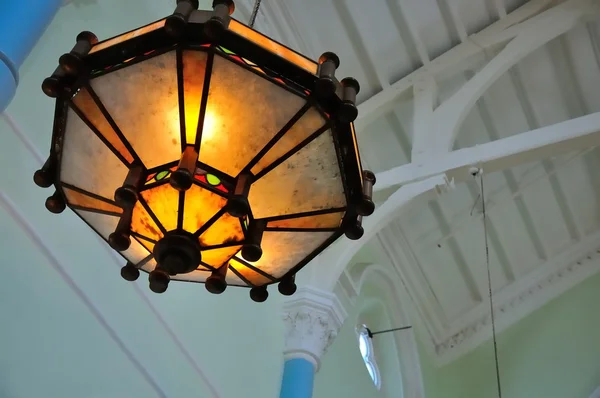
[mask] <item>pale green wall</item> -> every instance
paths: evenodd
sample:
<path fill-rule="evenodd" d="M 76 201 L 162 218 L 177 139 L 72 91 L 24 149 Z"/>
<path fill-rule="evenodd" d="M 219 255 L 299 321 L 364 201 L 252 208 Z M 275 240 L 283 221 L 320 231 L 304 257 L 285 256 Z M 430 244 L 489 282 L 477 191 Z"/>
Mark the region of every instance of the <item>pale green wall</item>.
<path fill-rule="evenodd" d="M 374 340 L 374 347 L 375 357 L 381 373 L 382 384 L 381 390 L 377 390 L 370 377 L 360 354 L 356 332 L 356 326 L 365 322 L 373 331 L 387 329 L 392 327 L 386 309 L 382 303 L 378 289 L 367 282 L 364 287 L 352 311 L 348 316 L 336 339 L 323 359 L 322 366 L 316 377 L 315 383 L 314 398 L 330 398 L 334 397 L 355 398 L 402 398 L 402 383 L 396 345 L 391 335 L 382 335 Z"/>
<path fill-rule="evenodd" d="M 500 334 L 498 341 L 503 397 L 515 398 L 587 398 L 600 384 L 600 314 L 597 309 L 600 298 L 600 273 L 572 289 Z M 421 359 L 427 398 L 497 398 L 492 343 L 488 342 L 454 363 L 436 370 L 422 349 Z"/>
<path fill-rule="evenodd" d="M 86 295 L 121 341 L 133 354 L 169 398 L 211 398 L 209 387 L 175 343 L 177 338 L 217 390 L 221 398 L 274 398 L 278 396 L 281 377 L 284 330 L 281 318 L 281 297 L 274 287 L 268 302 L 260 304 L 251 301 L 246 289 L 229 289 L 221 296 L 212 296 L 200 284 L 174 283 L 164 295 L 149 293 L 147 278 L 144 273 L 134 285 L 126 282 L 119 277 L 119 266 L 89 229 L 68 210 L 60 215 L 52 215 L 44 207 L 44 199 L 53 192 L 35 187 L 31 177 L 40 164 L 7 124 L 0 120 L 0 191 L 7 196 L 53 252 L 67 274 Z M 7 211 L 0 206 L 0 258 L 3 286 L 0 290 L 0 398 L 60 397 L 65 398 L 154 398 L 158 395 L 73 290 L 51 266 L 48 257 L 35 247 Z M 37 151 L 45 156 L 49 150 L 54 102 L 43 95 L 40 88 L 42 80 L 54 71 L 60 55 L 71 49 L 79 32 L 88 28 L 102 38 L 133 28 L 172 11 L 175 0 L 111 0 L 91 1 L 83 0 L 64 8 L 22 68 L 20 86 L 8 113 Z M 165 320 L 175 337 L 159 322 L 159 316 Z"/>

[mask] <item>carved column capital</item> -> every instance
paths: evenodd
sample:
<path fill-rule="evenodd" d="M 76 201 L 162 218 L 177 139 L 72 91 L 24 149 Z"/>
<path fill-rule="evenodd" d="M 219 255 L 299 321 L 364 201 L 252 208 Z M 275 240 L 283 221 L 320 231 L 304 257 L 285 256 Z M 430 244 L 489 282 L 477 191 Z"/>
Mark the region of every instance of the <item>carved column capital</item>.
<path fill-rule="evenodd" d="M 284 359 L 302 358 L 311 361 L 317 371 L 320 366 L 320 359 L 334 340 L 347 314 L 334 294 L 313 288 L 303 287 L 288 301 L 284 305 L 283 319 L 286 327 Z"/>

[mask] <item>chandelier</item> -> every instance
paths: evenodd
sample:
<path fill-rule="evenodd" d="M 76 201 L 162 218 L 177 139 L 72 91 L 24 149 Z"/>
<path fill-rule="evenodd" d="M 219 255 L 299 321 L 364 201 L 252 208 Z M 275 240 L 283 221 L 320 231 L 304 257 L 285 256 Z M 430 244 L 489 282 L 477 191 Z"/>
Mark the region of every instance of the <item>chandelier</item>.
<path fill-rule="evenodd" d="M 354 240 L 363 235 L 362 218 L 374 212 L 372 197 L 374 174 L 362 170 L 353 123 L 357 116 L 356 97 L 360 87 L 354 78 L 336 79 L 335 72 L 340 63 L 336 55 L 327 51 L 316 63 L 230 17 L 235 7 L 231 0 L 214 0 L 213 10 L 198 11 L 198 0 L 178 0 L 175 12 L 164 19 L 101 42 L 90 32 L 80 33 L 72 50 L 60 57 L 57 69 L 42 84 L 43 92 L 56 100 L 50 156 L 33 178 L 37 186 L 57 189 L 44 203 L 51 213 L 60 213 L 68 206 L 127 261 L 120 274 L 129 282 L 138 279 L 141 270 L 149 274 L 149 288 L 156 293 L 163 293 L 171 280 L 204 283 L 209 293 L 222 293 L 228 285 L 249 287 L 251 299 L 260 303 L 268 297 L 267 286 L 276 283 L 281 294 L 292 295 L 296 289 L 294 274 L 343 234 Z"/>

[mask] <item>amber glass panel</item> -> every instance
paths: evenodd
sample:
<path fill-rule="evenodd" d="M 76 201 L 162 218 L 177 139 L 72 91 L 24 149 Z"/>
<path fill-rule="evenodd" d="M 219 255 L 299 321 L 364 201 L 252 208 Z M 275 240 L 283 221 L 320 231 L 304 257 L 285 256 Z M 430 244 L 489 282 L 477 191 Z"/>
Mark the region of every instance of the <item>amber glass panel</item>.
<path fill-rule="evenodd" d="M 141 35 L 145 34 L 163 27 L 166 21 L 163 19 L 130 32 L 121 35 L 98 43 L 90 49 L 90 54 L 112 46 L 125 41 Z"/>
<path fill-rule="evenodd" d="M 271 280 L 251 269 L 237 260 L 233 259 L 228 263 L 232 267 L 237 271 L 246 279 L 251 283 L 256 286 L 261 286 L 271 282 Z"/>
<path fill-rule="evenodd" d="M 63 142 L 62 158 L 60 168 L 60 178 L 63 182 L 111 200 L 113 199 L 115 190 L 122 185 L 129 170 L 114 154 L 88 127 L 77 115 L 73 110 L 69 108 Z"/>
<path fill-rule="evenodd" d="M 86 87 L 80 88 L 80 90 L 72 100 L 75 105 L 106 140 L 113 146 L 115 150 L 123 156 L 129 163 L 133 163 L 133 157 L 117 134 L 106 119 L 97 105 L 94 101 Z"/>
<path fill-rule="evenodd" d="M 179 116 L 177 77 L 175 51 L 166 53 L 98 77 L 91 80 L 90 84 L 130 144 L 147 168 L 155 167 L 179 159 L 181 154 L 181 140 Z"/>
<path fill-rule="evenodd" d="M 235 177 L 250 161 L 297 112 L 305 102 L 302 98 L 235 64 L 219 56 L 215 55 L 200 149 L 200 161 Z"/>
<path fill-rule="evenodd" d="M 316 108 L 311 107 L 277 142 L 260 160 L 251 170 L 255 175 L 291 150 L 315 132 L 325 124 L 325 120 Z"/>
<path fill-rule="evenodd" d="M 316 75 L 318 66 L 317 63 L 299 54 L 280 44 L 275 42 L 269 38 L 232 19 L 229 25 L 229 29 L 275 54 Z"/>
<path fill-rule="evenodd" d="M 138 200 L 133 210 L 132 216 L 131 229 L 134 232 L 153 240 L 158 241 L 163 235 L 161 231 L 144 207 L 143 207 Z"/>
<path fill-rule="evenodd" d="M 234 246 L 232 247 L 228 247 L 203 251 L 201 252 L 202 256 L 202 262 L 211 266 L 214 268 L 218 268 L 224 264 L 233 256 L 240 250 L 241 246 Z"/>
<path fill-rule="evenodd" d="M 185 112 L 186 140 L 187 144 L 193 145 L 195 142 L 202 94 L 204 82 L 207 57 L 207 52 L 187 50 L 183 52 L 183 62 L 184 94 Z"/>
<path fill-rule="evenodd" d="M 205 282 L 207 278 L 211 275 L 211 271 L 198 270 L 193 271 L 193 272 L 185 274 L 179 274 L 171 277 L 172 280 L 186 281 L 195 282 Z M 240 286 L 244 287 L 247 286 L 241 279 L 230 270 L 228 271 L 225 278 L 228 285 L 235 286 Z"/>
<path fill-rule="evenodd" d="M 261 242 L 261 247 L 263 251 L 260 261 L 249 263 L 276 278 L 280 278 L 310 254 L 332 236 L 334 232 L 276 232 L 266 231 Z M 237 257 L 243 258 L 240 253 Z"/>
<path fill-rule="evenodd" d="M 268 223 L 267 227 L 282 228 L 338 228 L 340 225 L 345 212 L 336 212 L 338 213 L 333 213 L 302 217 L 272 221 Z"/>
<path fill-rule="evenodd" d="M 199 229 L 221 209 L 226 203 L 226 199 L 203 188 L 197 185 L 193 184 L 190 189 L 186 191 L 184 207 L 183 229 L 191 233 L 195 233 Z"/>
<path fill-rule="evenodd" d="M 225 213 L 199 237 L 200 242 L 202 246 L 209 246 L 227 243 L 243 241 L 244 236 L 239 219 L 231 216 L 227 213 Z"/>
<path fill-rule="evenodd" d="M 179 192 L 167 183 L 141 192 L 142 196 L 152 211 L 159 221 L 168 232 L 177 228 L 178 207 L 179 201 Z"/>
<path fill-rule="evenodd" d="M 72 190 L 66 187 L 63 187 L 63 191 L 69 204 L 74 206 L 78 206 L 91 209 L 95 209 L 109 212 L 118 213 L 122 213 L 122 209 L 115 205 L 92 197 L 84 194 L 77 191 Z"/>
<path fill-rule="evenodd" d="M 257 218 L 262 218 L 342 207 L 346 205 L 344 190 L 331 131 L 328 130 L 291 157 L 254 183 L 250 189 L 249 199 L 253 214 Z"/>
<path fill-rule="evenodd" d="M 98 234 L 108 241 L 108 236 L 115 230 L 119 221 L 119 217 L 90 212 L 81 210 L 74 210 L 77 214 L 96 230 Z M 128 250 L 120 253 L 132 263 L 136 264 L 150 254 L 148 250 L 141 245 L 138 241 L 131 237 L 131 244 Z"/>

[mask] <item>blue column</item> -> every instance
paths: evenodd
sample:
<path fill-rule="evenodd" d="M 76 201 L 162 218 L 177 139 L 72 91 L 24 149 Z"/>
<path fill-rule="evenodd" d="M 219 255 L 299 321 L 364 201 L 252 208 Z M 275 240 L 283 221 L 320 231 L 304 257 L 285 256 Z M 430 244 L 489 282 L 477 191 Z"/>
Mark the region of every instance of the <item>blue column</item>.
<path fill-rule="evenodd" d="M 4 110 L 14 96 L 18 82 L 18 70 L 35 45 L 42 34 L 52 20 L 62 4 L 62 0 L 0 0 L 0 113 Z"/>
<path fill-rule="evenodd" d="M 282 384 L 280 394 L 280 398 L 312 398 L 315 370 L 314 364 L 309 360 L 302 358 L 294 358 L 285 360 Z"/>

